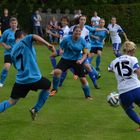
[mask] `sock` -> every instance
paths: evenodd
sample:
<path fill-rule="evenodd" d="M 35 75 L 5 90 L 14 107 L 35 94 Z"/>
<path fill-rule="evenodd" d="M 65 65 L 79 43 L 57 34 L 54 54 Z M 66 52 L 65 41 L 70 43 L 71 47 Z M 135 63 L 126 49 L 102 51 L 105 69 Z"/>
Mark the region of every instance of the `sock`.
<path fill-rule="evenodd" d="M 94 85 L 97 85 L 96 80 L 96 78 L 93 72 L 93 71 L 89 72 L 88 73 L 88 74 Z"/>
<path fill-rule="evenodd" d="M 70 70 L 74 75 L 75 73 L 75 72 L 73 68 L 70 68 Z"/>
<path fill-rule="evenodd" d="M 98 76 L 98 73 L 96 69 L 91 65 L 90 65 L 95 76 Z"/>
<path fill-rule="evenodd" d="M 88 60 L 90 64 L 91 64 L 91 63 L 93 59 L 93 57 L 88 57 Z"/>
<path fill-rule="evenodd" d="M 135 110 L 134 112 L 131 108 L 129 108 L 125 110 L 126 114 L 135 122 L 140 125 L 140 119 L 136 113 L 135 114 Z"/>
<path fill-rule="evenodd" d="M 37 113 L 42 107 L 48 98 L 49 96 L 49 92 L 45 90 L 42 90 L 39 95 L 38 100 L 34 108 Z"/>
<path fill-rule="evenodd" d="M 56 61 L 55 57 L 50 56 L 51 63 L 54 69 L 56 66 Z"/>
<path fill-rule="evenodd" d="M 60 77 L 53 76 L 53 89 L 57 90 L 59 85 Z"/>
<path fill-rule="evenodd" d="M 96 58 L 96 68 L 99 68 L 99 66 L 101 62 L 101 56 L 99 54 Z"/>
<path fill-rule="evenodd" d="M 62 72 L 60 79 L 59 86 L 60 87 L 61 87 L 67 75 L 67 72 Z"/>
<path fill-rule="evenodd" d="M 0 83 L 4 84 L 5 81 L 8 73 L 9 72 L 5 69 L 3 69 L 1 73 L 1 78 Z"/>
<path fill-rule="evenodd" d="M 120 51 L 118 50 L 119 51 L 115 51 L 115 55 L 116 57 L 120 57 L 122 55 Z"/>
<path fill-rule="evenodd" d="M 88 84 L 84 85 L 83 85 L 82 89 L 83 89 L 85 97 L 90 97 L 90 89 Z"/>
<path fill-rule="evenodd" d="M 9 100 L 6 100 L 0 103 L 0 112 L 3 112 L 9 108 L 16 104 L 17 100 L 16 102 L 16 99 L 14 104 L 10 104 Z"/>

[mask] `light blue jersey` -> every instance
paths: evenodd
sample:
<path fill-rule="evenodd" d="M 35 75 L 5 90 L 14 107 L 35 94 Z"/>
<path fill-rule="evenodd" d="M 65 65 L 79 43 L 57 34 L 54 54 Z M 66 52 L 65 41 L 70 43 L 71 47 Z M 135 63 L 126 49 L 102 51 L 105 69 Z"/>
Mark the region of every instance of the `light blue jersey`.
<path fill-rule="evenodd" d="M 33 43 L 33 39 L 32 35 L 27 35 L 21 40 L 17 42 L 16 43 L 13 48 L 11 54 L 12 59 L 14 66 L 17 70 L 18 71 L 16 75 L 16 83 L 22 84 L 26 84 L 36 82 L 41 79 L 42 76 L 37 63 L 36 58 L 36 53 L 32 43 Z"/>
<path fill-rule="evenodd" d="M 99 38 L 100 39 L 91 38 L 91 46 L 94 47 L 98 47 L 103 48 L 104 42 L 105 37 L 106 38 L 107 33 L 107 29 L 103 28 L 106 30 L 96 31 L 95 31 L 93 35 Z"/>
<path fill-rule="evenodd" d="M 67 60 L 78 60 L 82 58 L 82 53 L 81 53 L 84 48 L 88 48 L 87 45 L 86 41 L 81 37 L 76 41 L 73 40 L 71 35 L 69 36 L 68 36 L 61 42 L 60 47 L 64 50 L 64 54 L 63 52 L 62 58 L 66 59 Z"/>
<path fill-rule="evenodd" d="M 11 48 L 11 49 L 5 49 L 4 54 L 4 55 L 8 55 L 11 54 L 11 50 L 12 50 L 13 46 L 15 43 L 15 35 L 14 37 L 15 32 L 10 28 L 10 29 L 5 30 L 2 35 L 1 38 L 0 42 L 2 42 L 12 47 Z"/>

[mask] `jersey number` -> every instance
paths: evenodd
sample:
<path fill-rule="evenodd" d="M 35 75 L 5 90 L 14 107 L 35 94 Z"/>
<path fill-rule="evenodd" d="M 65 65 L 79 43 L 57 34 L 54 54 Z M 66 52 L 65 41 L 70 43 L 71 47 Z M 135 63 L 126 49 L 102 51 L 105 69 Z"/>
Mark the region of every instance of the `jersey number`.
<path fill-rule="evenodd" d="M 123 62 L 117 62 L 115 66 L 117 69 L 119 75 L 122 76 L 130 76 L 132 74 L 132 70 L 129 66 L 129 61 L 125 61 Z M 125 69 L 129 72 L 126 73 L 122 73 L 124 72 L 121 70 Z"/>
<path fill-rule="evenodd" d="M 23 61 L 23 56 L 24 55 L 20 54 L 16 57 L 17 60 L 21 60 L 21 70 L 23 71 L 24 70 Z"/>

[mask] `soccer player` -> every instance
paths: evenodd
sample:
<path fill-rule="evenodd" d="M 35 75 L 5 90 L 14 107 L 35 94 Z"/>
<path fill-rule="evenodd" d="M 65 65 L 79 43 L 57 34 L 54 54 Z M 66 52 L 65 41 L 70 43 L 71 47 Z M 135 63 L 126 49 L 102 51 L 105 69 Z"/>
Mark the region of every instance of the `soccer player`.
<path fill-rule="evenodd" d="M 98 28 L 102 30 L 95 31 L 93 34 L 90 34 L 91 44 L 90 56 L 88 56 L 92 58 L 94 54 L 97 54 L 96 61 L 96 70 L 99 71 L 100 71 L 100 68 L 99 68 L 101 61 L 101 56 L 103 48 L 104 42 L 105 39 L 107 34 L 108 34 L 108 30 L 104 27 L 105 25 L 105 21 L 104 19 L 100 19 Z"/>
<path fill-rule="evenodd" d="M 54 95 L 57 92 L 60 79 L 61 73 L 66 71 L 67 69 L 72 68 L 73 68 L 79 77 L 82 85 L 82 88 L 84 92 L 85 98 L 90 100 L 93 98 L 90 95 L 90 91 L 89 87 L 88 82 L 85 77 L 84 70 L 84 68 L 82 64 L 85 59 L 86 59 L 88 50 L 87 45 L 85 41 L 81 36 L 81 30 L 80 26 L 75 26 L 73 30 L 73 35 L 68 36 L 61 42 L 60 47 L 61 48 L 63 52 L 62 57 L 58 64 L 57 65 L 55 71 L 54 69 L 53 84 L 53 89 L 50 95 Z M 83 54 L 80 52 L 83 51 Z"/>
<path fill-rule="evenodd" d="M 107 26 L 109 27 L 107 27 L 110 33 L 111 41 L 112 41 L 113 49 L 115 56 L 117 57 L 121 56 L 121 39 L 119 35 L 119 33 L 122 33 L 124 35 L 126 42 L 128 39 L 125 33 L 121 27 L 121 26 L 117 24 L 117 22 L 116 17 L 112 17 L 111 19 L 111 23 Z"/>
<path fill-rule="evenodd" d="M 136 48 L 136 45 L 133 43 L 135 42 L 127 41 L 124 44 L 123 48 L 124 54 L 121 56 L 112 61 L 109 67 L 108 68 L 109 71 L 114 72 L 118 83 L 118 93 L 121 95 L 119 96 L 121 105 L 125 112 L 129 117 L 132 120 L 139 125 L 139 126 L 136 130 L 140 132 L 140 122 L 140 118 L 133 109 L 134 108 L 133 103 L 138 104 L 136 105 L 140 106 L 140 82 L 138 78 L 139 76 L 140 78 L 140 66 L 139 66 L 137 58 L 134 56 Z"/>
<path fill-rule="evenodd" d="M 11 53 L 13 46 L 15 43 L 15 36 L 14 36 L 16 29 L 17 31 L 18 22 L 16 18 L 14 17 L 13 16 L 10 20 L 10 27 L 12 27 L 4 31 L 1 37 L 1 41 L 0 41 L 2 45 L 3 45 L 5 49 L 4 54 L 4 66 L 0 76 L 0 87 L 3 87 L 4 84 L 9 70 L 11 66 L 12 62 L 11 57 Z"/>
<path fill-rule="evenodd" d="M 46 78 L 42 77 L 41 73 L 38 66 L 36 59 L 36 54 L 35 50 L 33 46 L 33 41 L 36 41 L 41 43 L 47 46 L 47 47 L 53 51 L 55 51 L 54 47 L 50 44 L 44 40 L 44 39 L 37 35 L 32 34 L 24 36 L 24 32 L 20 29 L 16 31 L 15 35 L 16 43 L 13 48 L 11 54 L 11 56 L 13 64 L 17 71 L 16 77 L 16 81 L 12 89 L 11 95 L 9 100 L 6 100 L 0 103 L 0 112 L 3 112 L 14 105 L 18 102 L 20 98 L 25 98 L 28 93 L 31 90 L 37 91 L 38 89 L 42 89 L 42 91 L 40 92 L 38 100 L 35 106 L 30 110 L 33 121 L 34 120 L 37 114 L 42 107 L 49 96 L 49 91 L 51 84 L 51 82 Z"/>
<path fill-rule="evenodd" d="M 86 27 L 85 25 L 86 21 L 86 19 L 87 19 L 85 15 L 82 15 L 79 19 L 79 24 L 78 25 L 80 26 L 81 30 L 81 36 L 84 40 L 85 39 L 86 42 L 88 47 L 88 50 L 90 50 L 90 44 L 89 35 L 89 31 Z M 93 65 L 92 67 L 88 59 L 86 58 L 84 62 L 83 63 L 86 70 L 89 76 L 92 81 L 95 88 L 98 89 L 99 89 L 99 88 L 96 81 L 96 75 L 98 78 L 98 72 L 94 69 Z M 73 31 L 74 26 L 75 28 L 75 25 L 70 28 L 70 33 L 74 32 Z"/>

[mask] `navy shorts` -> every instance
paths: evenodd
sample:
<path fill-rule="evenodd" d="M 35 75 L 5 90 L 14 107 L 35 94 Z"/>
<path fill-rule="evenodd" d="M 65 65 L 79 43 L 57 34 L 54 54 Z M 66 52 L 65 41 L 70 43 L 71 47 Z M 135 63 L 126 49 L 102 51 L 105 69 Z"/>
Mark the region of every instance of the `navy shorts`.
<path fill-rule="evenodd" d="M 136 89 L 120 94 L 119 98 L 120 96 L 120 101 L 122 106 L 125 110 L 129 108 L 133 108 L 133 103 L 138 104 L 136 105 L 140 106 L 140 88 L 136 88 Z"/>
<path fill-rule="evenodd" d="M 26 97 L 26 96 L 30 90 L 38 91 L 36 90 L 41 89 L 46 90 L 50 89 L 51 85 L 50 79 L 49 81 L 47 78 L 42 77 L 40 80 L 34 83 L 24 84 L 15 83 L 12 90 L 11 94 L 11 98 L 16 99 L 22 98 Z"/>

